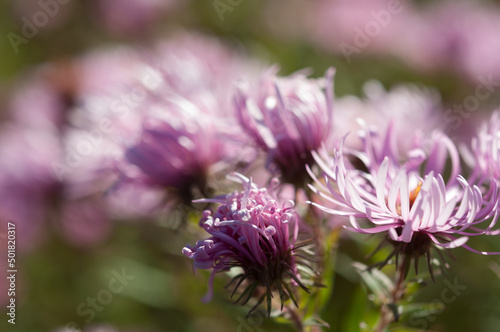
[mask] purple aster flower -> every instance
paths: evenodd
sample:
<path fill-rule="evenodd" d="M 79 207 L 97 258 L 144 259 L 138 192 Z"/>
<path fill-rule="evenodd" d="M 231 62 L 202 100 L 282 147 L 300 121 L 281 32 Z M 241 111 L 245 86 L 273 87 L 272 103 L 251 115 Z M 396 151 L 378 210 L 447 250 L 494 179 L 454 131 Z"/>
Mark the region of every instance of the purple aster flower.
<path fill-rule="evenodd" d="M 288 296 L 297 304 L 291 284 L 295 284 L 308 291 L 307 287 L 302 283 L 297 272 L 297 251 L 299 247 L 296 243 L 299 230 L 299 215 L 295 212 L 293 200 L 279 204 L 272 189 L 259 188 L 249 179 L 239 174 L 234 174 L 235 179 L 242 183 L 245 189 L 243 192 L 237 192 L 213 199 L 202 199 L 197 202 L 210 202 L 220 204 L 215 213 L 205 210 L 199 224 L 212 236 L 210 238 L 200 241 L 194 246 L 187 246 L 182 250 L 186 256 L 194 260 L 194 269 L 212 269 L 209 284 L 209 291 L 204 300 L 209 301 L 212 296 L 214 275 L 218 272 L 237 266 L 244 270 L 230 282 L 237 282 L 233 295 L 241 284 L 246 281 L 247 286 L 236 302 L 246 303 L 256 292 L 261 294 L 253 310 L 267 297 L 268 313 L 271 309 L 271 300 L 275 291 L 279 293 L 282 306 Z"/>
<path fill-rule="evenodd" d="M 415 268 L 418 273 L 418 258 L 423 255 L 427 256 L 429 267 L 431 274 L 430 249 L 436 246 L 448 249 L 462 246 L 468 250 L 486 255 L 498 253 L 480 252 L 469 247 L 465 244 L 470 236 L 489 234 L 495 235 L 500 233 L 492 230 L 498 218 L 499 190 L 498 183 L 493 183 L 487 191 L 470 184 L 460 175 L 459 154 L 451 139 L 436 131 L 428 142 L 404 155 L 399 154 L 394 151 L 396 137 L 392 135 L 390 127 L 388 131 L 383 137 L 374 137 L 373 134 L 364 133 L 363 151 L 344 152 L 343 139 L 339 149 L 334 151 L 334 155 L 331 159 L 324 148 L 320 153 L 314 153 L 314 158 L 324 173 L 324 182 L 317 178 L 311 173 L 319 189 L 311 186 L 312 190 L 334 206 L 314 204 L 328 213 L 349 217 L 351 224 L 348 230 L 364 234 L 387 233 L 389 241 L 394 245 L 394 250 L 382 266 L 394 255 L 403 254 L 405 258 L 415 259 Z M 356 169 L 346 157 L 350 153 L 362 162 L 363 166 Z M 443 176 L 448 160 L 451 160 L 451 173 L 446 181 Z M 358 218 L 366 218 L 371 227 L 363 228 L 358 223 Z M 477 226 L 482 223 L 488 224 L 484 229 Z"/>
<path fill-rule="evenodd" d="M 261 79 L 258 86 L 252 89 L 247 85 L 241 85 L 235 97 L 236 111 L 243 129 L 250 137 L 267 155 L 268 168 L 274 173 L 279 170 L 285 182 L 301 185 L 306 177 L 305 165 L 313 161 L 311 152 L 328 140 L 332 125 L 333 91 L 333 69 L 328 70 L 324 79 L 317 80 L 307 79 L 301 72 L 285 78 L 276 77 L 276 68 L 271 68 Z"/>
<path fill-rule="evenodd" d="M 178 100 L 162 101 L 160 105 L 151 105 L 151 107 L 158 107 L 159 111 L 144 121 L 142 133 L 138 142 L 127 150 L 125 155 L 128 161 L 139 168 L 141 172 L 138 178 L 151 185 L 169 187 L 188 191 L 179 193 L 189 202 L 192 198 L 190 194 L 192 185 L 198 186 L 200 190 L 204 189 L 206 176 L 210 167 L 223 158 L 224 150 L 224 136 L 217 131 L 213 118 L 209 116 L 207 111 L 202 109 L 188 100 L 179 97 Z M 166 107 L 165 111 L 159 107 Z"/>

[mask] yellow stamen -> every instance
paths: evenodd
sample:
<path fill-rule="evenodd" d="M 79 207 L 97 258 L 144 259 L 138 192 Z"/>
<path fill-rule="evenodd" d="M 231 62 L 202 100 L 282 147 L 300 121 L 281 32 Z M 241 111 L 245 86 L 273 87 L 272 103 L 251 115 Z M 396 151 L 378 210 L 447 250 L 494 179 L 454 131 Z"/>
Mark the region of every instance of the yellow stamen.
<path fill-rule="evenodd" d="M 422 186 L 422 182 L 419 182 L 419 183 L 416 188 L 412 191 L 411 191 L 409 196 L 410 208 L 411 208 L 417 197 L 419 193 Z"/>
<path fill-rule="evenodd" d="M 419 182 L 419 183 L 415 189 L 409 193 L 409 204 L 410 210 L 414 203 L 419 193 L 422 186 L 422 182 Z M 398 199 L 398 201 L 396 204 L 396 210 L 397 214 L 401 216 L 401 206 L 400 199 Z M 386 205 L 387 203 L 387 197 L 386 199 Z"/>

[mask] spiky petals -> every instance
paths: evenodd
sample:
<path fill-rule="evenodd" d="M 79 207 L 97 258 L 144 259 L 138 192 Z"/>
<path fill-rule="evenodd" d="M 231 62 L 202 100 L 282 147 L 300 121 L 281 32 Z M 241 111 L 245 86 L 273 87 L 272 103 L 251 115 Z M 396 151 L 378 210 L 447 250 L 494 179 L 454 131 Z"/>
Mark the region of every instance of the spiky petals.
<path fill-rule="evenodd" d="M 330 207 L 312 203 L 326 212 L 349 217 L 351 226 L 345 226 L 348 230 L 364 234 L 385 233 L 396 247 L 394 254 L 402 253 L 417 258 L 422 255 L 428 255 L 431 247 L 436 246 L 449 249 L 462 246 L 472 251 L 477 252 L 465 245 L 469 236 L 489 234 L 495 235 L 500 233 L 492 230 L 498 219 L 498 207 L 499 187 L 497 183 L 493 183 L 488 190 L 481 190 L 478 186 L 469 184 L 459 173 L 459 163 L 457 150 L 450 140 L 441 134 L 434 134 L 427 149 L 422 146 L 421 153 L 425 153 L 425 158 L 420 157 L 417 166 L 411 161 L 411 156 L 403 156 L 387 152 L 381 163 L 377 162 L 378 157 L 370 151 L 372 144 L 365 144 L 364 151 L 356 152 L 356 156 L 364 163 L 364 167 L 356 169 L 350 163 L 343 150 L 343 139 L 339 150 L 335 150 L 334 157 L 330 158 L 324 149 L 320 154 L 314 152 L 314 158 L 324 173 L 324 182 L 319 179 L 310 171 L 318 187 L 310 186 L 312 190 L 335 207 Z M 451 175 L 446 182 L 442 176 L 447 159 L 451 159 Z M 367 218 L 371 227 L 363 228 L 357 223 L 357 218 Z M 383 150 L 390 151 L 391 142 L 385 136 Z M 481 229 L 476 226 L 491 219 L 489 225 Z"/>
<path fill-rule="evenodd" d="M 297 238 L 299 229 L 299 218 L 294 209 L 294 204 L 291 200 L 279 205 L 272 191 L 265 188 L 258 188 L 251 180 L 239 174 L 235 174 L 235 178 L 244 185 L 245 190 L 214 199 L 204 199 L 198 201 L 218 203 L 219 205 L 215 213 L 205 211 L 200 221 L 200 225 L 210 234 L 210 238 L 197 242 L 194 247 L 188 245 L 183 248 L 183 254 L 194 260 L 194 269 L 212 269 L 209 285 L 209 292 L 204 300 L 210 300 L 212 291 L 214 273 L 225 270 L 237 265 L 243 269 L 243 273 L 237 276 L 232 282 L 237 282 L 235 290 L 245 281 L 248 285 L 237 301 L 244 304 L 262 288 L 263 292 L 260 297 L 255 308 L 267 297 L 269 312 L 271 299 L 274 291 L 278 291 L 282 304 L 289 296 L 295 303 L 295 297 L 290 284 L 296 284 L 307 290 L 298 277 L 295 257 L 296 249 L 295 242 Z"/>
<path fill-rule="evenodd" d="M 312 161 L 311 151 L 317 149 L 323 142 L 328 140 L 332 125 L 333 83 L 334 69 L 328 70 L 324 79 L 318 80 L 307 79 L 302 73 L 283 78 L 276 77 L 275 73 L 276 69 L 272 67 L 261 79 L 258 87 L 252 89 L 246 85 L 241 84 L 235 97 L 236 110 L 242 127 L 254 142 L 268 155 L 268 166 L 272 169 L 277 167 L 286 182 L 297 184 L 306 177 L 305 165 Z"/>
<path fill-rule="evenodd" d="M 483 124 L 477 136 L 472 139 L 472 151 L 473 155 L 469 162 L 473 169 L 473 171 L 470 182 L 480 183 L 492 181 L 492 180 L 497 181 L 500 179 L 500 110 L 497 110 L 492 116 L 489 122 Z"/>

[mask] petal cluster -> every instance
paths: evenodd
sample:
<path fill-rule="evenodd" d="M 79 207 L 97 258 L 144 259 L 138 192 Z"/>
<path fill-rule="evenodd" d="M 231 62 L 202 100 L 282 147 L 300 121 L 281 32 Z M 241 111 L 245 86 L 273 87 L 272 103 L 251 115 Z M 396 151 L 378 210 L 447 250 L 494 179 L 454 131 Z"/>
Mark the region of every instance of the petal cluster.
<path fill-rule="evenodd" d="M 249 299 L 257 287 L 262 286 L 267 290 L 265 294 L 270 302 L 273 291 L 277 290 L 283 303 L 287 296 L 294 298 L 290 285 L 290 280 L 304 287 L 298 277 L 294 255 L 299 226 L 299 217 L 295 211 L 293 202 L 289 201 L 279 204 L 272 191 L 265 188 L 258 188 L 251 180 L 237 173 L 236 177 L 243 185 L 245 190 L 214 199 L 205 199 L 200 201 L 220 204 L 215 212 L 205 211 L 199 225 L 212 236 L 202 241 L 197 242 L 195 246 L 186 246 L 183 250 L 183 254 L 194 260 L 194 269 L 212 269 L 212 276 L 217 272 L 226 270 L 236 265 L 243 269 L 243 273 L 238 276 L 239 281 L 235 289 L 245 280 L 250 284 L 245 292 Z M 212 284 L 210 288 L 207 300 L 211 298 Z"/>
<path fill-rule="evenodd" d="M 310 172 L 318 186 L 310 188 L 331 204 L 316 205 L 329 213 L 350 217 L 351 226 L 346 228 L 352 231 L 369 234 L 387 232 L 392 241 L 406 243 L 416 251 L 417 255 L 427 253 L 431 242 L 441 247 L 448 248 L 463 246 L 472 251 L 476 251 L 465 245 L 469 236 L 494 233 L 492 229 L 498 218 L 498 205 L 499 189 L 496 183 L 485 189 L 469 183 L 460 173 L 458 152 L 452 141 L 437 131 L 426 144 L 403 155 L 394 151 L 389 133 L 384 137 L 376 139 L 380 142 L 372 142 L 370 133 L 365 133 L 363 150 L 351 153 L 345 153 L 342 142 L 339 149 L 335 151 L 333 158 L 329 157 L 325 150 L 314 155 L 325 176 L 321 179 L 316 177 Z M 447 162 L 451 160 L 451 173 L 446 181 L 443 176 Z M 353 156 L 362 162 L 363 167 L 354 167 L 349 158 Z M 370 227 L 362 229 L 357 219 L 368 219 Z M 479 228 L 478 224 L 491 220 L 486 228 Z M 415 241 L 424 244 L 424 248 L 414 248 Z"/>
<path fill-rule="evenodd" d="M 315 150 L 324 142 L 328 141 L 332 125 L 333 90 L 333 69 L 328 70 L 323 80 L 316 80 L 308 79 L 302 74 L 298 73 L 289 77 L 279 78 L 275 76 L 275 69 L 272 69 L 263 75 L 257 87 L 253 89 L 247 85 L 241 85 L 235 97 L 236 112 L 242 128 L 250 137 L 268 156 L 268 166 L 279 170 L 286 182 L 291 182 L 305 174 L 305 165 L 311 161 L 311 151 Z"/>

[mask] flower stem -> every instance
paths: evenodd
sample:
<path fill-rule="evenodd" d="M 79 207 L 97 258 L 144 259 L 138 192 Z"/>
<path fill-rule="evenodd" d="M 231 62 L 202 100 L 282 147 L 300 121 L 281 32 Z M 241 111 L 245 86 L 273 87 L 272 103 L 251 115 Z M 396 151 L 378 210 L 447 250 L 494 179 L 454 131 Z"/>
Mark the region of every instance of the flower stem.
<path fill-rule="evenodd" d="M 392 323 L 390 322 L 397 321 L 398 317 L 394 317 L 394 309 L 389 308 L 389 304 L 390 305 L 395 307 L 404 294 L 405 286 L 406 286 L 404 282 L 406 274 L 406 270 L 408 262 L 407 256 L 404 256 L 400 265 L 396 271 L 396 282 L 393 290 L 391 294 L 391 303 L 382 305 L 380 313 L 381 318 L 375 332 L 381 332 L 385 331 L 387 327 Z"/>
<path fill-rule="evenodd" d="M 304 330 L 304 329 L 301 318 L 300 317 L 296 310 L 290 306 L 287 306 L 288 311 L 290 315 L 290 319 L 294 325 L 297 331 L 298 332 L 303 332 Z"/>

